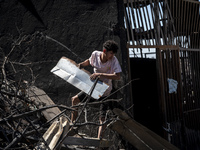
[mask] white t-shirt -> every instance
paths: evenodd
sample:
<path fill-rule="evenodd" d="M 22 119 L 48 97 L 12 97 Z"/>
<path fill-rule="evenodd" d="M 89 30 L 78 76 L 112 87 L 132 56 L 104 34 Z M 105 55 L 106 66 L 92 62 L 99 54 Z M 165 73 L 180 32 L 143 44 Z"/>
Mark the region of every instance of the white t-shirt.
<path fill-rule="evenodd" d="M 90 65 L 93 66 L 95 74 L 96 73 L 105 73 L 109 74 L 118 73 L 122 72 L 118 59 L 114 56 L 110 61 L 109 59 L 106 63 L 102 63 L 100 57 L 100 55 L 104 52 L 100 51 L 94 51 L 89 59 Z M 108 96 L 110 93 L 112 89 L 112 79 L 103 78 L 102 76 L 101 80 L 109 85 L 109 87 L 105 92 L 103 96 Z"/>

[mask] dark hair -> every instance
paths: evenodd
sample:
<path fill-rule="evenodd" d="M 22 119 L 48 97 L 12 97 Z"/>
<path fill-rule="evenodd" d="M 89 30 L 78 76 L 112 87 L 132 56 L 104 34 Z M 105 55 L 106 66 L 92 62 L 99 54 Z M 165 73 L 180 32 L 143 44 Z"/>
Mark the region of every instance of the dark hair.
<path fill-rule="evenodd" d="M 118 44 L 114 41 L 113 40 L 109 40 L 107 41 L 103 44 L 103 48 L 104 48 L 108 51 L 113 51 L 113 53 L 117 53 L 118 48 Z"/>

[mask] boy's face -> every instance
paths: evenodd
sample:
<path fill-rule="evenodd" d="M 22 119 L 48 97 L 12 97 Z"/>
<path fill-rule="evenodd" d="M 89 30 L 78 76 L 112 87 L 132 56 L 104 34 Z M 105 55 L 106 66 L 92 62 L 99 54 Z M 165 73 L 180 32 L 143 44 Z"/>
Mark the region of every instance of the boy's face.
<path fill-rule="evenodd" d="M 105 52 L 107 60 L 108 60 L 112 59 L 115 55 L 116 54 L 112 52 L 114 51 L 108 51 L 106 50 Z"/>

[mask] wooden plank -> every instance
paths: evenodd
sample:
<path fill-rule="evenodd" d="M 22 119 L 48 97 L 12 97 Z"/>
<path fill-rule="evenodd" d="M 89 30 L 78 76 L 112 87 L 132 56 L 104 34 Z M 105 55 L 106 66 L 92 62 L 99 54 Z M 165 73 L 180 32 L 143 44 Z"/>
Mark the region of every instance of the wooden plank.
<path fill-rule="evenodd" d="M 69 126 L 69 121 L 63 116 L 59 118 L 59 121 L 54 121 L 52 124 L 44 134 L 43 137 L 45 141 L 46 141 L 49 146 L 50 149 L 54 149 L 57 143 L 58 145 L 59 141 L 59 139 L 60 141 L 67 132 L 68 132 L 69 128 L 70 124 Z"/>
<path fill-rule="evenodd" d="M 29 98 L 37 105 L 39 105 L 39 108 L 41 108 L 45 106 L 54 105 L 55 105 L 55 104 L 46 93 L 42 90 L 34 86 L 32 86 L 28 91 Z M 43 111 L 42 112 L 44 116 L 47 120 L 51 120 L 53 118 L 58 114 L 61 113 L 60 109 L 56 107 L 48 109 L 47 109 Z"/>
<path fill-rule="evenodd" d="M 43 138 L 46 142 L 47 143 L 50 150 L 51 150 L 55 149 L 53 148 L 60 149 L 61 147 L 61 145 L 58 145 L 57 148 L 56 147 L 57 144 L 59 144 L 59 142 L 64 136 L 68 132 L 70 125 L 68 119 L 65 117 L 63 116 L 59 118 L 59 120 L 53 122 L 46 132 L 43 134 Z M 38 149 L 43 149 L 44 143 L 42 142 L 38 142 L 35 148 L 35 149 L 40 150 Z"/>
<path fill-rule="evenodd" d="M 66 137 L 63 143 L 65 145 L 78 145 L 87 146 L 102 147 L 108 147 L 112 145 L 113 143 L 110 141 L 103 139 L 99 140 L 101 139 L 95 138 L 82 138 L 69 136 L 67 137 Z"/>
<path fill-rule="evenodd" d="M 122 136 L 131 144 L 137 149 L 140 150 L 147 150 L 152 149 L 147 144 L 142 142 L 142 141 L 137 135 L 132 132 L 126 127 L 124 126 L 123 122 L 122 122 L 118 120 L 119 121 L 114 122 L 111 126 L 109 126 L 110 128 L 118 133 Z"/>
<path fill-rule="evenodd" d="M 109 127 L 113 130 L 117 132 L 127 139 L 133 146 L 139 150 L 154 149 L 169 149 L 178 150 L 178 148 L 171 144 L 167 141 L 150 130 L 142 125 L 138 123 L 129 117 L 126 113 L 119 109 L 116 109 L 115 107 L 114 112 L 115 114 L 119 116 L 120 119 L 109 125 Z"/>

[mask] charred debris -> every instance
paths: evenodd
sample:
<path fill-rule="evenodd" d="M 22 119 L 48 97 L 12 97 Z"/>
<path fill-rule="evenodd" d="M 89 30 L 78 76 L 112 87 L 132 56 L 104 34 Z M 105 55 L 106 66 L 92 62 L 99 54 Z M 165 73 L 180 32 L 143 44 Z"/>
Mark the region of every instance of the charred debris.
<path fill-rule="evenodd" d="M 97 105 L 103 102 L 95 102 L 90 103 L 89 101 L 91 94 L 89 95 L 88 100 L 84 103 L 74 107 L 69 107 L 62 105 L 56 105 L 48 96 L 44 91 L 28 83 L 27 81 L 21 80 L 17 82 L 9 78 L 8 73 L 4 70 L 5 62 L 10 62 L 7 60 L 3 61 L 1 73 L 1 86 L 0 99 L 1 103 L 0 108 L 1 113 L 0 120 L 0 149 L 33 149 L 37 150 L 42 149 L 80 149 L 96 149 L 98 148 L 115 149 L 171 149 L 175 150 L 177 148 L 165 140 L 131 118 L 125 111 L 118 108 L 114 108 L 113 111 L 109 111 L 109 116 L 103 124 L 99 124 L 97 118 L 96 122 L 90 122 L 86 119 L 82 123 L 78 120 L 87 106 Z M 94 137 L 90 137 L 85 134 L 79 132 L 80 127 L 95 126 L 97 127 L 106 124 L 107 124 L 106 132 L 108 139 L 98 139 Z M 80 107 L 81 111 L 77 119 L 74 123 L 71 123 L 67 113 L 73 111 L 76 107 Z M 111 101 L 119 102 L 123 99 L 106 99 L 104 103 Z M 130 82 L 125 85 L 125 86 L 131 83 Z"/>
<path fill-rule="evenodd" d="M 83 145 L 88 148 L 93 149 L 97 147 L 107 147 L 111 146 L 111 142 L 104 139 L 88 138 L 78 133 L 78 128 L 83 127 L 87 125 L 97 126 L 101 126 L 102 124 L 96 123 L 99 121 L 93 122 L 89 122 L 77 123 L 71 124 L 69 117 L 65 114 L 68 114 L 76 108 L 69 107 L 62 105 L 56 105 L 48 96 L 44 91 L 34 86 L 33 87 L 33 82 L 31 83 L 20 78 L 16 81 L 13 74 L 17 72 L 15 68 L 12 66 L 12 62 L 9 61 L 9 55 L 11 54 L 12 50 L 6 57 L 2 51 L 1 66 L 0 96 L 0 149 L 62 149 L 70 149 L 70 145 Z M 114 115 L 104 123 L 109 123 L 117 118 L 116 115 Z M 79 107 L 83 110 L 86 108 L 86 104 L 82 104 L 82 105 L 74 107 Z M 9 67 L 13 67 L 14 72 L 10 73 Z M 121 101 L 119 100 L 107 100 L 104 102 L 111 101 Z M 94 104 L 88 103 L 87 105 L 92 105 Z M 65 146 L 62 146 L 64 142 Z M 76 137 L 72 136 L 76 135 Z"/>

